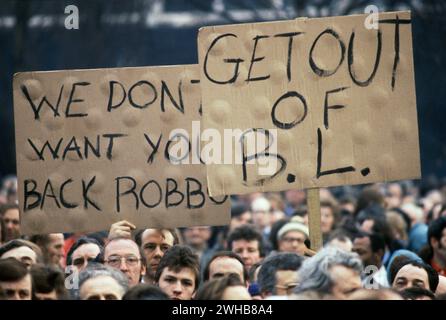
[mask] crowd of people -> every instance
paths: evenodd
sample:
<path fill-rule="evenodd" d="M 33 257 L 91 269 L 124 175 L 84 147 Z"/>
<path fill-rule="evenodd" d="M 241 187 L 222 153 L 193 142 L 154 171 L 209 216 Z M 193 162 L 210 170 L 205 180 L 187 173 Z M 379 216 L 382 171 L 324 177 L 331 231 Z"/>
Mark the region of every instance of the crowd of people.
<path fill-rule="evenodd" d="M 341 299 L 363 300 L 410 299 L 446 299 L 446 183 L 435 179 L 396 182 L 320 189 L 321 229 L 323 236 L 323 248 L 315 252 L 310 242 L 305 190 L 293 190 L 277 193 L 254 193 L 247 195 L 231 196 L 231 220 L 228 226 L 201 226 L 173 229 L 138 229 L 129 221 L 117 221 L 107 230 L 93 233 L 22 235 L 17 197 L 17 180 L 13 175 L 3 179 L 0 194 L 0 299 L 35 300 L 65 299 L 98 300 L 151 300 L 174 299 L 184 300 Z"/>

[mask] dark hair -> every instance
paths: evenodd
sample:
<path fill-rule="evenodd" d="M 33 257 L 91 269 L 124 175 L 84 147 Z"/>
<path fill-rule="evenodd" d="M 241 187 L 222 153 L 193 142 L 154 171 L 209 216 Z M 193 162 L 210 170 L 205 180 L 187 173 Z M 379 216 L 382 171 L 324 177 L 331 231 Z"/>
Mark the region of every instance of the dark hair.
<path fill-rule="evenodd" d="M 67 254 L 66 259 L 66 264 L 67 266 L 72 265 L 72 256 L 75 250 L 82 246 L 83 245 L 88 244 L 92 244 L 97 245 L 100 251 L 98 255 L 95 260 L 99 261 L 97 262 L 102 262 L 103 260 L 104 249 L 102 245 L 95 239 L 87 237 L 80 237 L 71 247 Z"/>
<path fill-rule="evenodd" d="M 244 204 L 239 202 L 234 204 L 231 207 L 231 218 L 234 218 L 240 216 L 244 213 L 250 210 L 249 209 L 245 204 Z"/>
<path fill-rule="evenodd" d="M 4 222 L 1 216 L 0 217 L 0 243 L 3 243 L 5 240 L 5 231 L 6 233 Z"/>
<path fill-rule="evenodd" d="M 253 226 L 249 225 L 242 225 L 231 232 L 228 237 L 227 244 L 228 250 L 232 250 L 232 245 L 234 241 L 242 240 L 251 241 L 258 241 L 258 247 L 260 254 L 261 257 L 263 257 L 265 252 L 264 251 L 263 237 L 262 236 Z"/>
<path fill-rule="evenodd" d="M 277 236 L 278 232 L 283 226 L 289 222 L 289 219 L 283 218 L 285 219 L 281 219 L 275 222 L 271 227 L 270 233 L 268 238 L 271 244 L 273 250 L 278 250 L 278 243 Z"/>
<path fill-rule="evenodd" d="M 375 187 L 372 185 L 373 186 L 368 186 L 363 189 L 360 194 L 357 201 L 356 209 L 354 213 L 355 218 L 356 217 L 360 211 L 367 208 L 372 205 L 376 204 L 382 206 L 384 203 L 384 197 L 382 193 Z"/>
<path fill-rule="evenodd" d="M 189 268 L 194 272 L 195 278 L 195 291 L 199 286 L 200 279 L 199 258 L 189 247 L 181 245 L 175 245 L 168 250 L 161 259 L 155 275 L 155 282 L 158 283 L 162 273 L 166 267 L 167 268 L 175 272 L 180 272 L 181 269 L 185 268 Z"/>
<path fill-rule="evenodd" d="M 276 271 L 289 270 L 297 271 L 301 266 L 303 262 L 304 258 L 294 253 L 278 253 L 268 257 L 263 261 L 258 274 L 257 282 L 259 285 L 261 293 L 268 293 L 275 294 L 276 278 Z"/>
<path fill-rule="evenodd" d="M 231 273 L 220 278 L 214 279 L 207 282 L 198 290 L 196 295 L 195 300 L 222 300 L 224 292 L 228 287 L 237 286 L 244 286 L 244 285 L 238 275 L 233 273 Z"/>
<path fill-rule="evenodd" d="M 369 238 L 370 242 L 371 249 L 373 253 L 376 253 L 381 250 L 384 254 L 386 244 L 385 243 L 384 237 L 380 234 L 376 233 L 370 233 L 362 232 L 355 235 L 355 239 L 358 238 L 365 238 L 365 237 Z"/>
<path fill-rule="evenodd" d="M 122 300 L 169 300 L 169 296 L 157 286 L 146 284 L 138 284 L 127 291 L 122 298 Z"/>
<path fill-rule="evenodd" d="M 425 296 L 430 298 L 435 301 L 435 295 L 431 291 L 424 288 L 418 287 L 410 287 L 401 291 L 400 293 L 404 300 L 415 300 L 417 299 Z"/>
<path fill-rule="evenodd" d="M 30 241 L 42 248 L 47 246 L 50 242 L 51 241 L 50 236 L 49 234 L 41 234 L 37 235 L 34 235 L 30 237 Z"/>
<path fill-rule="evenodd" d="M 55 290 L 57 294 L 57 299 L 62 300 L 67 299 L 68 295 L 64 285 L 64 274 L 57 269 L 49 266 L 41 265 L 34 265 L 30 271 L 33 281 L 33 289 L 34 299 L 36 298 L 35 295 L 37 293 L 49 293 Z"/>
<path fill-rule="evenodd" d="M 433 238 L 439 241 L 441 240 L 443 231 L 446 227 L 446 217 L 439 217 L 439 218 L 431 222 L 428 229 L 428 235 L 427 233 L 429 246 L 432 248 L 431 243 L 431 238 Z"/>
<path fill-rule="evenodd" d="M 29 274 L 29 272 L 25 264 L 13 258 L 8 258 L 4 259 L 0 259 L 0 282 L 14 282 L 18 281 L 22 279 Z"/>
<path fill-rule="evenodd" d="M 240 256 L 236 254 L 231 251 L 220 251 L 215 253 L 207 263 L 204 269 L 203 274 L 203 278 L 204 282 L 209 280 L 210 272 L 210 266 L 213 261 L 218 258 L 225 257 L 226 257 L 238 260 L 242 265 L 243 267 L 243 273 L 244 279 L 241 279 L 242 282 L 246 282 L 248 279 L 248 271 L 247 271 L 243 261 Z"/>
<path fill-rule="evenodd" d="M 428 275 L 429 287 L 432 292 L 436 291 L 439 281 L 439 276 L 437 272 L 428 264 L 416 261 L 404 256 L 399 256 L 394 259 L 391 265 L 389 271 L 389 276 L 391 287 L 400 269 L 407 265 L 411 265 L 420 268 L 424 269 Z"/>
<path fill-rule="evenodd" d="M 0 214 L 3 218 L 3 216 L 8 210 L 15 209 L 19 209 L 19 208 L 18 204 L 14 203 L 6 203 L 8 204 L 4 204 L 0 205 Z"/>
<path fill-rule="evenodd" d="M 255 277 L 255 274 L 257 270 L 262 264 L 262 262 L 258 262 L 254 264 L 253 264 L 249 270 L 248 271 L 248 276 L 251 283 L 252 283 Z"/>
<path fill-rule="evenodd" d="M 36 254 L 36 258 L 37 262 L 41 262 L 42 258 L 42 252 L 40 248 L 35 244 L 29 241 L 21 239 L 14 239 L 9 241 L 1 246 L 0 247 L 0 257 L 2 256 L 9 251 L 10 251 L 16 248 L 22 247 L 24 246 L 29 248 L 35 252 Z"/>

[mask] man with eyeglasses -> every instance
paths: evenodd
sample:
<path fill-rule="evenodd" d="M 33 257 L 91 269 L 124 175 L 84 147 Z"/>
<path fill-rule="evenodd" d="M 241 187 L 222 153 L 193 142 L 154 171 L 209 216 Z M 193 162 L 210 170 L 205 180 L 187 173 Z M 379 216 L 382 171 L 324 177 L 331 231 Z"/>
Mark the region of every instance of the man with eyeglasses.
<path fill-rule="evenodd" d="M 135 241 L 141 249 L 143 253 L 145 261 L 146 271 L 144 278 L 144 283 L 151 284 L 155 283 L 154 279 L 159 264 L 166 251 L 174 245 L 178 244 L 178 237 L 174 229 L 154 229 L 150 228 L 142 230 L 135 235 Z M 130 222 L 124 220 L 115 223 L 111 226 L 108 238 L 113 239 L 118 237 L 131 239 L 131 232 L 137 228 Z"/>
<path fill-rule="evenodd" d="M 21 234 L 20 229 L 19 209 L 17 204 L 7 204 L 0 206 L 0 217 L 3 221 L 4 226 L 5 228 L 4 233 L 5 241 L 8 241 L 19 238 Z"/>
<path fill-rule="evenodd" d="M 126 238 L 114 238 L 108 242 L 104 249 L 104 263 L 107 265 L 118 269 L 126 275 L 129 280 L 129 287 L 139 284 L 146 271 L 145 261 L 143 259 L 138 246 L 133 240 Z"/>
<path fill-rule="evenodd" d="M 308 249 L 305 242 L 309 240 L 309 234 L 308 227 L 302 223 L 293 220 L 286 224 L 278 231 L 277 236 L 278 244 L 278 248 L 280 252 L 288 252 L 295 253 L 299 255 L 303 256 L 307 253 Z"/>

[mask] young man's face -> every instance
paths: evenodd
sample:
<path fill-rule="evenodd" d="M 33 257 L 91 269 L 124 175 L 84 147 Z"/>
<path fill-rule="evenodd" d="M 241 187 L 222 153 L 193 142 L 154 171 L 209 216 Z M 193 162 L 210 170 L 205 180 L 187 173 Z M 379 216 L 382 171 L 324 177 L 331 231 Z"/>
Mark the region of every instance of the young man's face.
<path fill-rule="evenodd" d="M 50 264 L 55 265 L 62 267 L 63 267 L 64 263 L 64 237 L 62 233 L 57 233 L 53 234 L 49 234 L 50 240 L 45 249 L 48 261 Z"/>
<path fill-rule="evenodd" d="M 249 270 L 253 265 L 261 260 L 259 248 L 259 244 L 258 240 L 253 240 L 249 241 L 243 239 L 232 241 L 232 251 L 240 256 L 244 262 L 246 268 Z"/>
<path fill-rule="evenodd" d="M 118 269 L 122 272 L 128 277 L 130 286 L 137 285 L 140 281 L 141 276 L 145 274 L 145 268 L 142 263 L 140 254 L 139 249 L 136 243 L 129 239 L 120 239 L 112 241 L 105 247 L 104 256 L 104 262 L 110 266 Z"/>
<path fill-rule="evenodd" d="M 429 285 L 429 281 L 427 272 L 422 268 L 420 268 L 409 264 L 404 266 L 400 269 L 395 277 L 394 281 L 392 285 L 393 288 L 399 291 L 412 287 L 418 287 L 430 290 Z"/>
<path fill-rule="evenodd" d="M 166 251 L 172 247 L 174 243 L 174 238 L 170 231 L 166 230 L 154 229 L 146 229 L 142 235 L 142 248 L 145 256 L 148 274 L 152 277 L 154 277 L 158 266 L 161 259 L 164 255 Z"/>
<path fill-rule="evenodd" d="M 5 294 L 7 300 L 31 300 L 32 288 L 32 282 L 31 275 L 27 274 L 25 277 L 20 280 L 13 282 L 0 282 L 0 286 Z"/>
<path fill-rule="evenodd" d="M 191 300 L 193 297 L 196 289 L 195 274 L 193 270 L 189 268 L 183 268 L 176 272 L 166 267 L 162 272 L 158 281 L 158 285 L 171 299 L 180 300 Z"/>
<path fill-rule="evenodd" d="M 14 208 L 15 209 L 10 209 L 5 212 L 2 218 L 5 226 L 5 240 L 7 241 L 19 238 L 20 236 L 20 225 L 19 214 L 19 210 Z"/>

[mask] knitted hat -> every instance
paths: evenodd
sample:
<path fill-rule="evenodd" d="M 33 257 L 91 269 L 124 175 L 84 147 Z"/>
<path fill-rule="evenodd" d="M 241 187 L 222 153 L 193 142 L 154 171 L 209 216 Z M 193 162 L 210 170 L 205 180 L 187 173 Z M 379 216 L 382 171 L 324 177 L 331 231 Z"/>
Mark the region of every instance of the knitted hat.
<path fill-rule="evenodd" d="M 309 238 L 309 231 L 307 226 L 300 222 L 296 221 L 293 218 L 291 221 L 286 224 L 278 231 L 277 236 L 277 240 L 279 241 L 287 232 L 292 231 L 298 231 L 302 233 L 307 237 L 305 238 Z"/>

